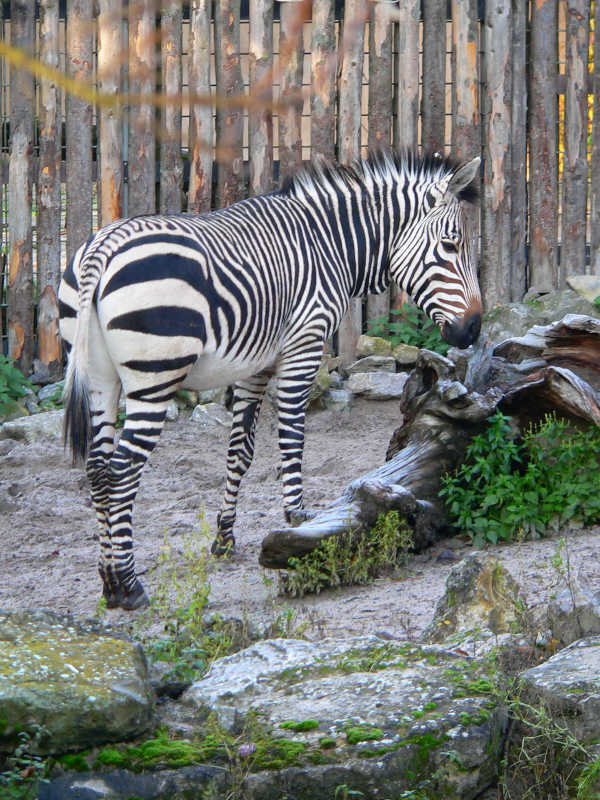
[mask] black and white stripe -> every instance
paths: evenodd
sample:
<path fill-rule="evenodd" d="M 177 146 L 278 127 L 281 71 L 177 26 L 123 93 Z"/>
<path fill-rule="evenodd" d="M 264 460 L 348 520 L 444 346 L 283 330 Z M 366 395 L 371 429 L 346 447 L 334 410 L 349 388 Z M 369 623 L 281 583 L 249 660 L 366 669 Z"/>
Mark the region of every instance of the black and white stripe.
<path fill-rule="evenodd" d="M 134 608 L 147 600 L 134 571 L 131 518 L 141 471 L 161 432 L 169 402 L 180 387 L 202 389 L 235 383 L 234 414 L 227 463 L 227 482 L 213 551 L 220 552 L 232 545 L 237 494 L 241 480 L 252 460 L 256 419 L 267 382 L 276 374 L 284 506 L 288 520 L 302 515 L 301 467 L 306 400 L 322 355 L 324 341 L 338 328 L 352 297 L 385 290 L 393 279 L 437 322 L 448 342 L 466 347 L 479 335 L 481 298 L 469 250 L 461 199 L 467 199 L 479 173 L 479 158 L 460 166 L 444 159 L 378 154 L 347 167 L 323 163 L 299 172 L 278 192 L 246 200 L 207 215 L 150 216 L 118 221 L 100 230 L 76 255 L 60 287 L 61 333 L 71 347 L 65 390 L 65 435 L 76 457 L 87 458 L 87 472 L 101 532 L 100 572 L 108 605 Z M 117 446 L 113 446 L 117 404 L 122 387 L 126 402 L 126 421 Z"/>

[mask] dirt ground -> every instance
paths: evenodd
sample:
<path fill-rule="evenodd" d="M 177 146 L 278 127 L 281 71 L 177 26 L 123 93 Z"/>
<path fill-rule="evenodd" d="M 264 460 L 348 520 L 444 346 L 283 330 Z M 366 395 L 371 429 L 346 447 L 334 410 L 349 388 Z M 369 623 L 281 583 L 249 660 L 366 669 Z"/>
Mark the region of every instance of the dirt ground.
<path fill-rule="evenodd" d="M 318 596 L 296 599 L 278 596 L 276 574 L 257 565 L 261 540 L 269 530 L 284 524 L 277 470 L 279 461 L 274 411 L 266 403 L 259 422 L 255 459 L 241 489 L 236 530 L 237 550 L 231 560 L 208 560 L 210 588 L 208 613 L 245 618 L 262 629 L 280 615 L 293 617 L 293 627 L 302 627 L 309 638 L 376 633 L 391 637 L 417 637 L 429 622 L 451 566 L 470 550 L 468 542 L 458 539 L 442 541 L 427 553 L 411 557 L 402 578 L 379 578 L 372 585 L 325 592 Z M 0 441 L 0 609 L 44 608 L 86 616 L 94 616 L 101 588 L 97 570 L 96 524 L 82 469 L 72 467 L 59 442 L 30 445 Z M 158 581 L 157 559 L 165 537 L 175 554 L 183 552 L 188 535 L 200 529 L 199 516 L 202 509 L 213 531 L 223 488 L 228 431 L 218 425 L 203 434 L 185 412 L 177 421 L 168 424 L 142 478 L 134 515 L 137 568 L 150 595 Z M 397 401 L 378 402 L 358 400 L 350 412 L 314 411 L 308 417 L 304 470 L 306 507 L 321 508 L 333 500 L 352 479 L 383 463 L 388 442 L 399 418 Z M 533 542 L 493 548 L 522 586 L 530 606 L 541 608 L 562 587 L 551 561 L 559 545 L 556 537 Z M 566 535 L 572 574 L 585 578 L 597 589 L 600 576 L 600 527 Z M 107 620 L 118 623 L 131 616 L 126 611 L 106 611 Z"/>

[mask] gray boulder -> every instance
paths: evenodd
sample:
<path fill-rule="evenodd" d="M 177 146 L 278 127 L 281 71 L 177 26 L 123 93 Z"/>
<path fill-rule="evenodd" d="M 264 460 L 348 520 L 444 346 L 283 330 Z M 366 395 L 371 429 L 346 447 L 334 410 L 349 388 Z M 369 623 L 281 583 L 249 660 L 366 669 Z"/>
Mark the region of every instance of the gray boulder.
<path fill-rule="evenodd" d="M 493 783 L 506 725 L 506 709 L 497 705 L 490 694 L 494 679 L 487 662 L 463 657 L 438 647 L 421 647 L 409 642 L 389 642 L 371 636 L 345 640 L 325 640 L 320 643 L 279 639 L 262 641 L 234 655 L 216 661 L 205 678 L 194 684 L 181 698 L 194 720 L 215 715 L 224 727 L 232 731 L 241 729 L 248 714 L 269 720 L 274 736 L 292 737 L 298 748 L 298 762 L 307 761 L 284 769 L 249 775 L 244 781 L 245 797 L 278 800 L 291 786 L 296 800 L 331 800 L 340 784 L 368 798 L 395 796 L 420 784 L 438 797 L 474 798 Z M 319 748 L 327 742 L 326 751 Z"/>
<path fill-rule="evenodd" d="M 382 337 L 361 335 L 357 343 L 356 354 L 358 358 L 375 355 L 376 356 L 390 356 L 392 351 L 392 346 L 390 341 Z"/>
<path fill-rule="evenodd" d="M 357 373 L 350 375 L 347 384 L 348 389 L 354 394 L 359 395 L 363 395 L 366 399 L 375 400 L 382 400 L 397 399 L 401 396 L 408 377 L 408 373 L 393 373 L 368 372 L 364 373 Z"/>
<path fill-rule="evenodd" d="M 192 412 L 191 419 L 199 424 L 200 430 L 205 431 L 214 426 L 223 426 L 229 428 L 232 422 L 233 416 L 225 407 L 217 403 L 210 402 L 210 403 L 197 405 Z"/>
<path fill-rule="evenodd" d="M 374 355 L 364 357 L 349 365 L 346 370 L 349 375 L 357 373 L 379 372 L 396 373 L 396 361 L 394 357 L 390 356 L 382 356 Z"/>
<path fill-rule="evenodd" d="M 62 753 L 110 741 L 121 741 L 143 734 L 153 721 L 154 697 L 148 680 L 146 661 L 140 646 L 107 634 L 98 624 L 79 622 L 68 616 L 45 612 L 0 612 L 0 750 L 11 751 L 14 747 L 18 731 L 26 731 L 34 738 L 38 752 Z"/>
<path fill-rule="evenodd" d="M 547 611 L 547 627 L 552 633 L 552 637 L 562 648 L 577 640 L 594 635 L 600 635 L 600 590 L 595 591 L 587 584 L 571 576 L 569 586 L 559 593 L 556 598 L 550 601 Z"/>
<path fill-rule="evenodd" d="M 0 439 L 10 439 L 23 441 L 29 444 L 45 440 L 54 440 L 61 439 L 63 434 L 63 409 L 30 416 L 21 417 L 3 423 L 0 427 Z"/>

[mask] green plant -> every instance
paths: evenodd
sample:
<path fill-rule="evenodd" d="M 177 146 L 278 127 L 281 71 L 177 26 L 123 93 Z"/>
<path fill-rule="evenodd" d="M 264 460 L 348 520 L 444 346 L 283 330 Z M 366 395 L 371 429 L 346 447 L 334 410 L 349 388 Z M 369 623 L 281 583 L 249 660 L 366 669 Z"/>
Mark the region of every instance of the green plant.
<path fill-rule="evenodd" d="M 399 309 L 391 309 L 389 315 L 381 316 L 368 324 L 367 331 L 368 335 L 379 336 L 389 340 L 394 346 L 403 343 L 435 351 L 443 355 L 447 353 L 449 346 L 442 338 L 439 327 L 416 306 L 405 304 Z"/>
<path fill-rule="evenodd" d="M 33 734 L 22 730 L 17 733 L 17 743 L 12 752 L 5 757 L 0 756 L 0 797 L 4 800 L 33 800 L 37 795 L 40 782 L 48 782 L 48 760 L 35 753 L 39 741 L 47 735 L 46 729 L 38 725 L 34 727 Z"/>
<path fill-rule="evenodd" d="M 524 535 L 535 536 L 543 534 L 549 527 L 558 528 L 566 522 L 575 518 L 587 525 L 600 519 L 600 496 L 596 490 L 600 436 L 600 429 L 581 430 L 573 429 L 564 421 L 548 414 L 539 425 L 530 427 L 519 442 L 513 433 L 508 417 L 497 411 L 490 419 L 485 431 L 473 439 L 467 450 L 463 463 L 454 474 L 443 476 L 440 496 L 445 500 L 451 522 L 479 545 L 484 541 L 512 540 Z"/>
<path fill-rule="evenodd" d="M 14 360 L 0 353 L 0 416 L 5 416 L 13 412 L 17 406 L 17 399 L 27 396 L 27 391 L 32 389 L 31 383 L 25 377 L 19 369 L 14 364 Z"/>
<path fill-rule="evenodd" d="M 371 530 L 354 533 L 350 531 L 328 538 L 310 553 L 302 557 L 293 557 L 288 560 L 291 570 L 282 577 L 280 585 L 283 592 L 293 596 L 302 596 L 309 593 L 318 593 L 325 588 L 369 583 L 386 569 L 394 568 L 403 564 L 412 545 L 412 537 L 409 527 L 399 516 L 398 511 L 391 511 L 384 515 L 380 515 L 375 526 Z"/>

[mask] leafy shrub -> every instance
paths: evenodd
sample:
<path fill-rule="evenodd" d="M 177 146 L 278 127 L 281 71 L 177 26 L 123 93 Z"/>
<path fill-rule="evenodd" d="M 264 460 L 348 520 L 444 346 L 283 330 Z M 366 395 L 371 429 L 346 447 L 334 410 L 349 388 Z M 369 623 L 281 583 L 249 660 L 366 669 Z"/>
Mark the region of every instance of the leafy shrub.
<path fill-rule="evenodd" d="M 510 425 L 510 418 L 498 411 L 490 418 L 487 430 L 473 439 L 467 450 L 464 462 L 456 472 L 443 478 L 440 494 L 445 500 L 452 523 L 478 544 L 484 541 L 512 540 L 518 535 L 540 535 L 550 527 L 556 528 L 573 519 L 588 525 L 600 519 L 600 495 L 597 490 L 600 444 L 600 429 L 580 430 L 574 429 L 553 414 L 547 415 L 539 425 L 529 427 L 520 441 L 515 438 Z"/>
<path fill-rule="evenodd" d="M 405 563 L 407 553 L 412 546 L 411 531 L 396 511 L 390 511 L 385 515 L 381 514 L 374 528 L 366 532 L 354 533 L 350 532 L 329 537 L 310 553 L 301 557 L 290 557 L 289 564 L 292 569 L 280 579 L 283 593 L 294 596 L 302 596 L 309 593 L 318 593 L 325 588 L 369 583 L 386 569 Z"/>
<path fill-rule="evenodd" d="M 442 338 L 439 327 L 416 306 L 405 305 L 400 309 L 391 309 L 389 316 L 385 315 L 369 323 L 367 333 L 374 336 L 379 336 L 389 340 L 393 346 L 403 343 L 435 351 L 443 355 L 447 353 L 449 346 Z"/>
<path fill-rule="evenodd" d="M 14 364 L 13 360 L 0 353 L 0 416 L 5 416 L 12 412 L 15 408 L 17 399 L 27 396 L 27 389 L 31 389 L 31 384 Z"/>

